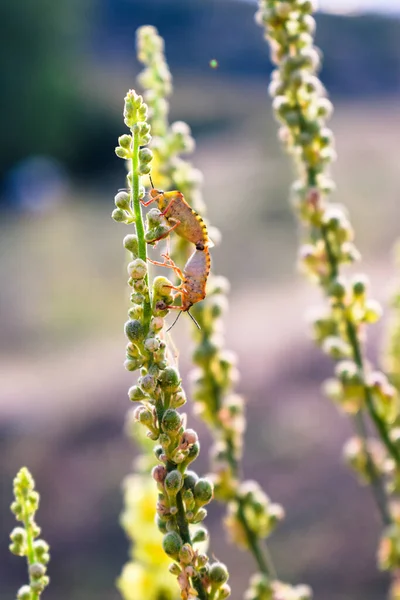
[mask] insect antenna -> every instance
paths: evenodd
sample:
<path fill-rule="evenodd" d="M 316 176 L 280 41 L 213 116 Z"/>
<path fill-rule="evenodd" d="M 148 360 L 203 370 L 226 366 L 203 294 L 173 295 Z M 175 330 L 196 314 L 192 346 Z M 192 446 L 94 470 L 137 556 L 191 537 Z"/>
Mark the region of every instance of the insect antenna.
<path fill-rule="evenodd" d="M 198 329 L 201 330 L 201 327 L 197 321 L 194 317 L 190 312 L 188 309 L 187 311 L 186 311 L 189 316 L 195 324 Z"/>
<path fill-rule="evenodd" d="M 182 313 L 182 311 L 179 311 L 179 312 L 176 318 L 173 322 L 171 326 L 165 331 L 169 332 L 172 329 L 180 317 Z"/>
<path fill-rule="evenodd" d="M 152 178 L 150 174 L 148 175 L 149 177 L 149 179 L 152 187 L 154 190 L 154 186 Z"/>

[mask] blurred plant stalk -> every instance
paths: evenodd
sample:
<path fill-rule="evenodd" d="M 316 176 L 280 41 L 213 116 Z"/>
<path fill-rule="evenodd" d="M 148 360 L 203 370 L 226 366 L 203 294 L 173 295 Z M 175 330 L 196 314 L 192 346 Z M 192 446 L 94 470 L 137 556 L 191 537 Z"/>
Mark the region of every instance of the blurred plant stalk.
<path fill-rule="evenodd" d="M 292 185 L 292 203 L 300 222 L 303 241 L 299 253 L 299 263 L 302 271 L 322 288 L 327 300 L 326 305 L 313 316 L 312 321 L 314 339 L 324 352 L 336 360 L 335 377 L 325 383 L 326 393 L 353 422 L 356 436 L 347 443 L 344 450 L 345 459 L 355 470 L 362 481 L 371 485 L 384 528 L 378 554 L 378 562 L 381 569 L 396 571 L 400 565 L 400 513 L 392 499 L 399 492 L 400 476 L 400 416 L 398 391 L 383 372 L 375 369 L 365 356 L 366 328 L 379 320 L 382 311 L 378 303 L 369 297 L 369 281 L 363 273 L 349 278 L 343 275 L 344 268 L 360 259 L 360 255 L 354 243 L 354 234 L 346 208 L 328 199 L 335 186 L 330 176 L 330 164 L 335 159 L 334 136 L 326 124 L 334 110 L 317 75 L 321 64 L 321 52 L 314 45 L 315 21 L 312 14 L 316 7 L 313 0 L 260 0 L 256 20 L 263 27 L 271 52 L 271 59 L 276 68 L 273 72 L 269 89 L 276 119 L 280 125 L 279 138 L 284 148 L 293 159 L 298 179 Z M 369 437 L 370 423 L 374 427 L 377 437 Z"/>
<path fill-rule="evenodd" d="M 284 516 L 283 508 L 269 499 L 256 481 L 242 480 L 241 465 L 245 427 L 244 399 L 233 391 L 238 375 L 235 356 L 225 348 L 223 318 L 228 306 L 227 294 L 229 290 L 229 283 L 225 278 L 212 274 L 209 280 L 206 299 L 192 308 L 193 313 L 201 328 L 191 327 L 195 346 L 192 359 L 196 366 L 191 375 L 196 411 L 208 426 L 215 440 L 211 452 L 211 468 L 216 498 L 228 505 L 224 523 L 230 538 L 239 547 L 248 551 L 253 555 L 257 568 L 246 593 L 246 600 L 259 600 L 276 598 L 305 600 L 312 595 L 308 586 L 290 586 L 279 581 L 270 553 L 264 541 L 273 531 Z M 144 89 L 144 98 L 149 106 L 149 120 L 154 134 L 151 145 L 154 156 L 152 176 L 155 186 L 165 190 L 176 189 L 183 193 L 187 202 L 204 218 L 205 208 L 201 190 L 202 174 L 183 156 L 194 152 L 195 144 L 188 125 L 183 122 L 168 123 L 169 99 L 172 92 L 172 78 L 164 55 L 164 42 L 154 27 L 139 28 L 137 35 L 139 60 L 146 66 L 137 79 Z M 177 262 L 186 260 L 191 245 L 186 241 L 172 234 L 170 242 L 172 255 Z M 217 244 L 220 239 L 220 233 L 206 221 L 210 238 Z"/>

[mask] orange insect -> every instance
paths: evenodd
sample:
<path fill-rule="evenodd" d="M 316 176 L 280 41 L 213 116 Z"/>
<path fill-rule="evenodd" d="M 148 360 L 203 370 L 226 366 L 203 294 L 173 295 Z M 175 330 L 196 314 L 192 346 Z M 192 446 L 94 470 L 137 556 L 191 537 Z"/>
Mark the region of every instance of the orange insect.
<path fill-rule="evenodd" d="M 211 262 L 210 254 L 206 246 L 202 250 L 197 248 L 189 258 L 182 272 L 167 254 L 161 255 L 166 259 L 163 263 L 147 259 L 153 264 L 173 269 L 176 275 L 183 281 L 179 287 L 169 286 L 178 292 L 175 297 L 181 296 L 181 305 L 177 306 L 176 305 L 168 306 L 168 309 L 175 309 L 183 312 L 187 312 L 198 328 L 201 328 L 189 311 L 194 304 L 204 299 L 206 295 L 206 284 L 210 270 Z M 174 326 L 181 313 L 180 312 L 168 331 Z"/>
<path fill-rule="evenodd" d="M 151 178 L 149 178 L 153 187 L 150 192 L 150 200 L 146 202 L 141 201 L 143 206 L 147 206 L 156 201 L 161 214 L 166 218 L 171 227 L 158 238 L 152 241 L 156 242 L 166 237 L 174 230 L 177 234 L 195 245 L 198 250 L 202 250 L 206 247 L 212 247 L 213 244 L 209 238 L 206 226 L 202 218 L 186 201 L 182 193 L 178 191 L 163 192 L 154 188 Z"/>

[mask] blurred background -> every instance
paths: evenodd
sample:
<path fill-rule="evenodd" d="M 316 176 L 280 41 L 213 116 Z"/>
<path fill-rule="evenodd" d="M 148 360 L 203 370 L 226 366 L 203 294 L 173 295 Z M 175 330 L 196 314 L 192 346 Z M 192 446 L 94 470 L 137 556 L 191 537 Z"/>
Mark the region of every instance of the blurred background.
<path fill-rule="evenodd" d="M 210 221 L 221 229 L 224 243 L 213 251 L 214 270 L 231 280 L 231 309 L 226 321 L 228 346 L 238 354 L 242 376 L 239 387 L 248 399 L 248 434 L 244 468 L 246 477 L 257 477 L 273 500 L 284 504 L 288 518 L 270 542 L 281 579 L 309 583 L 323 600 L 368 600 L 383 597 L 387 581 L 375 568 L 375 551 L 380 527 L 368 489 L 362 489 L 341 461 L 341 447 L 351 432 L 347 422 L 323 397 L 319 386 L 333 368 L 308 339 L 305 310 L 321 301 L 318 294 L 295 271 L 297 232 L 287 199 L 292 175 L 289 162 L 279 149 L 267 91 L 270 64 L 261 29 L 254 24 L 255 3 L 230 0 L 30 0 L 0 3 L 0 78 L 2 91 L 0 168 L 0 581 L 2 598 L 11 599 L 26 577 L 24 561 L 8 554 L 8 534 L 14 525 L 10 509 L 13 476 L 24 463 L 34 472 L 42 498 L 39 521 L 52 548 L 51 583 L 45 598 L 84 600 L 117 600 L 114 582 L 127 555 L 127 542 L 117 522 L 122 504 L 120 483 L 131 467 L 134 450 L 122 433 L 132 375 L 122 369 L 125 343 L 122 328 L 128 305 L 123 238 L 129 229 L 110 220 L 114 194 L 124 181 L 124 167 L 114 154 L 117 137 L 126 131 L 121 116 L 125 91 L 136 85 L 135 30 L 142 24 L 154 24 L 163 36 L 175 86 L 171 118 L 188 121 L 198 144 L 193 163 L 204 172 L 204 189 Z M 322 77 L 337 107 L 333 120 L 339 158 L 333 169 L 338 188 L 336 199 L 348 205 L 375 295 L 384 302 L 388 295 L 388 283 L 394 275 L 390 250 L 399 232 L 400 24 L 398 0 L 354 2 L 326 0 L 319 16 L 317 41 L 325 55 Z M 235 599 L 240 598 L 253 567 L 249 558 L 227 544 L 218 524 L 223 509 L 214 503 L 208 519 L 213 531 L 212 551 L 231 568 Z M 178 349 L 189 348 L 189 320 L 182 319 L 173 331 Z M 382 326 L 370 335 L 370 355 L 376 359 L 381 350 Z M 203 451 L 198 470 L 207 471 L 207 451 Z M 198 422 L 204 449 L 208 447 L 208 434 Z M 185 379 L 190 366 L 182 355 L 181 366 Z M 218 60 L 218 69 L 209 68 L 211 59 Z"/>

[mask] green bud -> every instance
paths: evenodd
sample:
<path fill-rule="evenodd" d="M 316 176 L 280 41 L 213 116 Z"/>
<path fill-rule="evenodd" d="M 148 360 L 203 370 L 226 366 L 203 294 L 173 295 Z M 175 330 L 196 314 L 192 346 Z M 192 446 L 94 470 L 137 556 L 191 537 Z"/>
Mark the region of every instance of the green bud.
<path fill-rule="evenodd" d="M 144 331 L 142 323 L 138 320 L 130 320 L 125 323 L 124 329 L 126 337 L 132 342 L 137 342 L 142 340 L 144 336 Z"/>
<path fill-rule="evenodd" d="M 318 106 L 317 111 L 318 117 L 328 120 L 332 115 L 333 111 L 333 106 L 330 100 L 326 98 L 319 98 L 318 101 Z"/>
<path fill-rule="evenodd" d="M 115 149 L 115 153 L 119 158 L 127 160 L 131 157 L 130 152 L 126 149 L 120 146 L 117 146 Z"/>
<path fill-rule="evenodd" d="M 129 263 L 127 269 L 129 276 L 133 279 L 138 280 L 142 279 L 146 276 L 147 272 L 147 266 L 145 262 L 140 258 L 136 258 L 135 260 Z"/>
<path fill-rule="evenodd" d="M 164 537 L 162 543 L 163 548 L 166 554 L 174 558 L 177 558 L 180 550 L 183 544 L 182 540 L 178 533 L 174 531 L 169 531 Z"/>
<path fill-rule="evenodd" d="M 152 159 L 153 158 L 153 154 L 151 150 L 148 148 L 141 148 L 139 151 L 139 159 L 141 163 L 145 164 L 149 163 Z"/>
<path fill-rule="evenodd" d="M 135 359 L 129 359 L 131 358 L 124 360 L 124 368 L 128 371 L 132 372 L 135 371 L 140 368 L 143 364 L 141 360 Z"/>
<path fill-rule="evenodd" d="M 343 279 L 338 278 L 332 282 L 329 286 L 328 291 L 329 296 L 330 296 L 338 300 L 342 300 L 345 296 L 347 291 L 346 287 L 346 283 Z"/>
<path fill-rule="evenodd" d="M 212 500 L 213 496 L 213 487 L 212 482 L 205 478 L 199 478 L 194 487 L 194 495 L 197 505 L 203 505 L 208 504 Z"/>
<path fill-rule="evenodd" d="M 138 239 L 136 235 L 134 234 L 130 234 L 124 237 L 123 243 L 124 247 L 129 251 L 136 257 L 138 254 Z"/>
<path fill-rule="evenodd" d="M 31 587 L 28 585 L 24 585 L 18 590 L 17 595 L 17 600 L 31 600 Z"/>
<path fill-rule="evenodd" d="M 208 538 L 208 533 L 206 529 L 202 527 L 198 527 L 192 537 L 192 542 L 194 543 L 198 543 L 205 542 Z"/>
<path fill-rule="evenodd" d="M 169 495 L 175 495 L 179 492 L 182 487 L 183 483 L 183 476 L 177 469 L 170 471 L 167 475 L 165 479 L 164 484 L 166 490 Z"/>
<path fill-rule="evenodd" d="M 126 213 L 122 210 L 117 208 L 117 209 L 114 210 L 111 215 L 112 219 L 117 222 L 126 222 L 127 218 L 127 217 Z"/>
<path fill-rule="evenodd" d="M 178 371 L 172 367 L 168 367 L 163 370 L 159 378 L 160 384 L 163 389 L 168 392 L 174 392 L 179 387 L 181 382 Z"/>
<path fill-rule="evenodd" d="M 369 286 L 369 282 L 368 279 L 365 275 L 361 274 L 354 277 L 352 282 L 353 294 L 356 298 L 361 299 L 363 299 L 367 291 Z"/>
<path fill-rule="evenodd" d="M 230 597 L 231 593 L 231 589 L 229 585 L 227 584 L 223 584 L 219 589 L 218 596 L 218 600 L 224 600 L 229 597 Z"/>
<path fill-rule="evenodd" d="M 147 397 L 139 386 L 136 385 L 129 388 L 128 393 L 129 399 L 133 402 L 138 402 L 142 400 Z"/>
<path fill-rule="evenodd" d="M 140 163 L 139 168 L 139 174 L 142 175 L 146 175 L 150 173 L 151 171 L 151 167 L 146 163 Z"/>
<path fill-rule="evenodd" d="M 177 432 L 181 428 L 182 422 L 181 417 L 178 412 L 172 409 L 167 409 L 163 416 L 162 423 L 162 427 L 165 432 Z"/>
<path fill-rule="evenodd" d="M 130 196 L 127 192 L 121 191 L 115 196 L 114 200 L 116 207 L 122 210 L 128 210 L 130 207 Z"/>
<path fill-rule="evenodd" d="M 24 528 L 20 527 L 15 527 L 12 531 L 10 535 L 10 538 L 12 542 L 16 544 L 21 545 L 26 541 L 26 532 Z"/>
<path fill-rule="evenodd" d="M 34 563 L 29 566 L 29 575 L 32 579 L 37 580 L 41 578 L 45 575 L 46 571 L 45 567 L 40 563 Z"/>
<path fill-rule="evenodd" d="M 193 524 L 197 524 L 202 522 L 207 516 L 207 510 L 203 508 L 200 508 L 196 513 L 190 520 L 188 514 L 188 521 Z"/>
<path fill-rule="evenodd" d="M 162 329 L 164 325 L 164 319 L 161 317 L 153 317 L 150 323 L 150 331 L 157 333 L 162 330 Z"/>
<path fill-rule="evenodd" d="M 351 357 L 351 349 L 349 345 L 337 336 L 328 336 L 323 342 L 322 348 L 324 352 L 330 356 L 335 360 Z"/>
<path fill-rule="evenodd" d="M 141 406 L 137 411 L 136 416 L 137 419 L 141 424 L 147 426 L 145 427 L 153 428 L 154 422 L 154 420 L 152 412 L 144 407 L 145 406 Z"/>
<path fill-rule="evenodd" d="M 132 141 L 132 136 L 131 136 L 127 134 L 123 134 L 125 135 L 121 135 L 118 139 L 119 146 L 128 150 L 130 150 Z"/>
<path fill-rule="evenodd" d="M 228 580 L 229 576 L 228 569 L 223 563 L 217 562 L 210 565 L 209 576 L 210 582 L 213 587 L 218 587 L 224 584 Z"/>
<path fill-rule="evenodd" d="M 196 483 L 199 479 L 198 475 L 193 471 L 186 471 L 184 478 L 184 485 L 185 489 L 189 489 L 193 490 Z"/>
<path fill-rule="evenodd" d="M 150 374 L 148 374 L 144 376 L 140 378 L 139 377 L 138 383 L 142 390 L 147 393 L 150 394 L 154 391 L 157 385 L 157 378 Z"/>
<path fill-rule="evenodd" d="M 194 557 L 194 552 L 192 547 L 189 543 L 185 543 L 182 547 L 179 553 L 179 559 L 181 563 L 188 565 L 193 561 Z"/>

